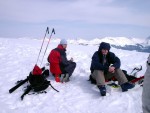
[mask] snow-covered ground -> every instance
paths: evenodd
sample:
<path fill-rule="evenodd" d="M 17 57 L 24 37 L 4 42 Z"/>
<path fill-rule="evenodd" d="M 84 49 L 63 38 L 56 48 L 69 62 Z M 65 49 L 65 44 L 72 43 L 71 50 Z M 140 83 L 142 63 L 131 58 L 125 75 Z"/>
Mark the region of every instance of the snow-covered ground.
<path fill-rule="evenodd" d="M 15 91 L 11 94 L 7 91 L 14 86 L 16 81 L 26 78 L 34 66 L 36 62 L 42 41 L 43 40 L 24 38 L 20 39 L 14 38 L 16 39 L 8 38 L 0 38 L 0 75 L 1 73 L 0 80 L 0 109 L 1 107 L 0 113 L 142 113 L 141 101 L 142 87 L 138 86 L 132 89 L 127 92 L 121 92 L 121 89 L 115 89 L 107 87 L 108 92 L 106 97 L 101 97 L 99 91 L 96 86 L 91 84 L 87 81 L 90 73 L 90 68 L 91 58 L 94 52 L 98 49 L 98 45 L 89 45 L 87 46 L 79 45 L 76 43 L 69 43 L 67 50 L 68 59 L 72 57 L 77 64 L 77 66 L 73 74 L 69 83 L 56 83 L 51 75 L 48 79 L 52 82 L 51 83 L 56 89 L 60 91 L 59 94 L 50 87 L 45 91 L 47 91 L 46 95 L 45 93 L 37 95 L 26 95 L 23 101 L 21 101 L 20 96 L 22 95 L 24 88 L 27 84 L 27 83 L 20 87 Z M 140 71 L 137 76 L 142 76 L 146 69 L 146 61 L 149 53 L 142 53 L 134 51 L 128 51 L 112 48 L 111 47 L 111 51 L 115 53 L 120 58 L 122 63 L 121 68 L 126 70 L 130 73 L 133 68 L 142 65 L 144 70 Z M 47 57 L 51 49 L 55 48 L 59 42 L 59 40 L 51 40 L 42 65 L 43 67 L 47 62 Z M 41 54 L 40 59 L 41 59 L 43 54 Z M 40 66 L 40 61 L 38 63 Z M 44 53 L 44 51 L 41 52 Z"/>

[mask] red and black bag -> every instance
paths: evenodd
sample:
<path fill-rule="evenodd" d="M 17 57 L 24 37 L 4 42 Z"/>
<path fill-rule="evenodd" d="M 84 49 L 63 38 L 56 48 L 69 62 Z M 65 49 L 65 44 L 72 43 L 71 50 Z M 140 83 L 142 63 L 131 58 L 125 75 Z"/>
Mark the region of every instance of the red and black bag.
<path fill-rule="evenodd" d="M 31 71 L 28 78 L 31 88 L 36 92 L 38 92 L 44 90 L 49 87 L 50 81 L 47 80 L 45 76 L 45 72 L 44 74 L 41 68 L 39 68 L 36 64 L 32 72 Z"/>

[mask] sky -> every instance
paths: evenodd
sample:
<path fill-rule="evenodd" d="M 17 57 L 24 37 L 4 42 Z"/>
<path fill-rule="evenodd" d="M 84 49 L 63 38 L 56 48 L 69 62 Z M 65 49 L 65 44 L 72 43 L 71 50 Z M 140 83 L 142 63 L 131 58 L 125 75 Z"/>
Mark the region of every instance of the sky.
<path fill-rule="evenodd" d="M 150 0 L 0 0 L 0 37 L 33 37 L 42 38 L 44 35 L 47 27 L 49 27 L 50 31 L 54 28 L 56 33 L 55 37 L 60 38 L 74 39 L 78 38 L 91 39 L 95 38 L 112 37 L 122 37 L 147 38 L 150 34 Z"/>

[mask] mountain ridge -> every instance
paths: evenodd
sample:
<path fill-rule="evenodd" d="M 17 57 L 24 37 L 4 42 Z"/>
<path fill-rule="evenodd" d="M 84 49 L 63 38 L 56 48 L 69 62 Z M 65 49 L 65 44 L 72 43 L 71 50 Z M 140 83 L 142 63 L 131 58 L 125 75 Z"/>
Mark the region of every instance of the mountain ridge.
<path fill-rule="evenodd" d="M 81 39 L 73 40 L 67 40 L 71 43 L 75 43 L 81 45 L 98 45 L 102 42 L 106 42 L 110 43 L 111 46 L 118 49 L 128 50 L 133 51 L 131 50 L 135 50 L 139 52 L 148 52 L 149 54 L 150 50 L 150 37 L 149 37 L 145 39 L 130 38 L 124 37 L 106 37 L 102 38 L 97 38 L 90 40 Z"/>

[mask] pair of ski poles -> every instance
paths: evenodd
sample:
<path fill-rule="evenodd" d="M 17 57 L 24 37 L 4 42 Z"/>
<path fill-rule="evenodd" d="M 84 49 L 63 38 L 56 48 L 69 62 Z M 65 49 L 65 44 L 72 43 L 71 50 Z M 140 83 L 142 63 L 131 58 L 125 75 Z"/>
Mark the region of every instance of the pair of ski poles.
<path fill-rule="evenodd" d="M 49 35 L 49 28 L 47 27 L 44 37 L 42 43 L 38 56 L 36 63 L 36 65 L 37 65 L 39 58 L 40 55 L 43 47 L 44 41 L 47 35 L 48 33 Z M 46 52 L 50 41 L 53 33 L 54 35 L 55 33 L 55 32 L 54 28 L 53 28 L 48 41 L 46 48 L 44 52 L 44 54 L 42 58 L 40 66 L 41 66 Z"/>
<path fill-rule="evenodd" d="M 136 67 L 132 70 L 132 72 L 130 73 L 131 75 L 136 76 L 137 73 L 142 70 L 142 66 L 140 66 L 140 68 L 139 67 Z M 134 71 L 136 71 L 135 73 Z M 134 73 L 133 72 L 134 72 Z"/>

